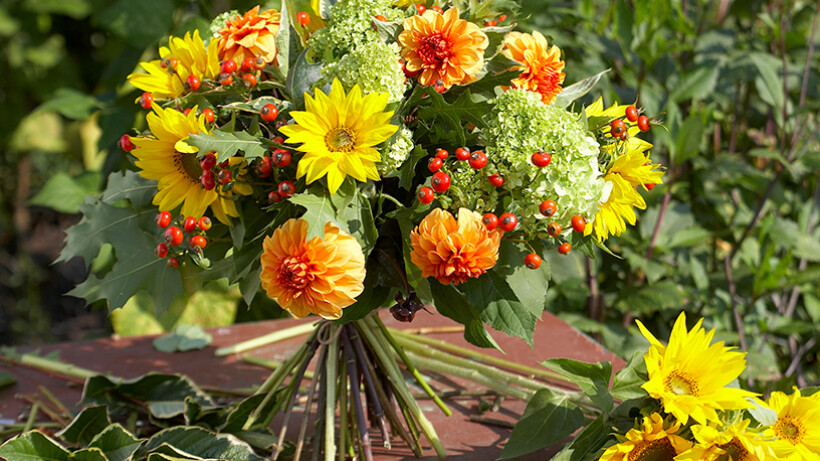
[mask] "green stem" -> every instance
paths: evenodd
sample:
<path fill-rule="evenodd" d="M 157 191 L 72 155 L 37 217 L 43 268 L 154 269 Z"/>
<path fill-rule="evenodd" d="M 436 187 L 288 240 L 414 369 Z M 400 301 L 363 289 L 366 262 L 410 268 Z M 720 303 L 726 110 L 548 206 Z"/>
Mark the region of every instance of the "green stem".
<path fill-rule="evenodd" d="M 304 413 L 299 432 L 295 449 L 293 461 L 299 461 L 300 459 L 305 437 L 312 405 L 316 390 L 317 385 L 320 379 L 322 372 L 322 368 L 326 365 L 325 361 L 327 354 L 328 347 L 321 347 L 317 363 L 317 371 L 311 381 L 307 395 Z M 318 450 L 318 446 L 313 448 Z"/>
<path fill-rule="evenodd" d="M 338 461 L 345 461 L 346 448 L 348 445 L 346 444 L 349 433 L 347 419 L 348 421 L 347 386 L 346 366 L 339 366 L 339 401 L 340 425 Z M 339 357 L 338 349 L 336 359 L 338 364 Z"/>
<path fill-rule="evenodd" d="M 326 373 L 325 384 L 325 398 L 324 439 L 324 457 L 325 461 L 333 461 L 335 456 L 336 449 L 335 438 L 336 387 L 338 356 L 338 341 L 334 340 L 327 346 L 327 355 L 324 372 Z M 329 327 L 329 337 L 333 337 L 338 327 L 331 324 Z M 319 449 L 316 446 L 314 450 Z"/>
<path fill-rule="evenodd" d="M 283 362 L 273 360 L 269 360 L 254 356 L 250 355 L 242 355 L 241 358 L 244 362 L 263 367 L 273 370 L 277 370 L 283 366 Z M 307 370 L 304 377 L 306 379 L 312 379 L 314 375 L 313 371 Z M 295 372 L 292 366 L 287 374 L 292 374 Z"/>
<path fill-rule="evenodd" d="M 501 359 L 443 341 L 419 335 L 413 335 L 405 333 L 399 330 L 389 329 L 389 331 L 399 339 L 404 339 L 414 342 L 436 347 L 443 350 L 471 358 L 506 369 L 520 372 L 523 374 L 542 378 L 550 381 L 564 383 L 573 386 L 575 386 L 559 374 L 548 370 L 535 368 Z"/>
<path fill-rule="evenodd" d="M 433 390 L 424 379 L 421 374 L 404 352 L 404 351 L 378 316 L 373 316 L 373 321 L 378 326 L 389 343 L 399 356 L 406 367 L 416 380 L 425 392 L 447 416 L 451 416 L 452 412 Z"/>
<path fill-rule="evenodd" d="M 84 380 L 102 373 L 73 365 L 41 357 L 31 354 L 22 354 L 18 360 L 6 356 L 0 355 L 0 359 L 14 365 L 20 365 L 29 367 L 43 371 L 58 373 L 73 378 Z M 122 378 L 108 375 L 109 379 L 116 382 L 124 380 Z"/>
<path fill-rule="evenodd" d="M 398 206 L 399 208 L 403 208 L 406 206 L 403 204 L 395 198 L 388 194 L 381 193 L 381 197 L 384 198 Z"/>
<path fill-rule="evenodd" d="M 412 396 L 395 361 L 387 353 L 391 346 L 375 322 L 366 318 L 354 324 L 361 335 L 365 336 L 370 343 L 374 345 L 378 344 L 382 347 L 374 347 L 373 350 L 387 373 L 397 395 L 401 398 L 405 405 L 424 433 L 432 447 L 440 458 L 446 457 L 446 452 L 438 437 L 434 428 L 419 407 L 416 401 Z"/>
<path fill-rule="evenodd" d="M 30 431 L 33 427 L 34 422 L 40 406 L 39 402 L 36 402 L 32 405 L 29 416 L 26 422 L 22 432 L 26 432 Z"/>
<path fill-rule="evenodd" d="M 314 323 L 304 323 L 296 326 L 281 330 L 230 346 L 224 347 L 216 350 L 215 355 L 219 357 L 242 352 L 280 341 L 311 332 L 315 329 Z"/>

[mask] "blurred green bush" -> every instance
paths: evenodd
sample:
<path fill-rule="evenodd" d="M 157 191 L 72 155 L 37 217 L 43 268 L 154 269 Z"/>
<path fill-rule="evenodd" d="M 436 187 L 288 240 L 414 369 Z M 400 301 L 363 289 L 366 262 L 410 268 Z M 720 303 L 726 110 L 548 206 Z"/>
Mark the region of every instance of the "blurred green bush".
<path fill-rule="evenodd" d="M 654 160 L 668 166 L 664 184 L 648 194 L 648 209 L 640 214 L 637 228 L 607 242 L 621 257 L 604 254 L 591 261 L 579 254 L 553 257 L 552 310 L 623 357 L 642 346 L 632 320 L 637 318 L 664 337 L 681 309 L 706 318 L 707 327 L 717 327 L 720 338 L 749 352 L 746 378 L 759 389 L 817 383 L 820 311 L 819 146 L 817 113 L 820 108 L 820 59 L 816 58 L 818 2 L 747 2 L 684 0 L 660 2 L 523 0 L 521 28 L 542 30 L 564 51 L 568 85 L 607 67 L 612 69 L 584 103 L 603 95 L 607 104 L 634 101 L 650 115 L 664 118 L 664 127 L 650 131 Z M 115 144 L 120 135 L 144 123 L 134 102 L 139 92 L 124 81 L 139 61 L 156 55 L 157 45 L 166 43 L 167 36 L 198 28 L 207 36 L 208 19 L 227 9 L 246 10 L 255 3 L 243 1 L 81 0 L 0 1 L 0 39 L 2 47 L 0 134 L 4 154 L 0 162 L 0 300 L 0 342 L 20 343 L 70 337 L 49 326 L 62 315 L 86 312 L 74 299 L 56 296 L 73 284 L 72 267 L 49 266 L 63 239 L 41 229 L 60 229 L 71 223 L 84 194 L 98 192 L 107 173 L 130 166 Z M 149 328 L 170 329 L 183 313 L 179 311 Z M 230 288 L 213 287 L 229 305 L 233 300 Z M 247 311 L 240 305 L 238 315 L 268 315 Z"/>

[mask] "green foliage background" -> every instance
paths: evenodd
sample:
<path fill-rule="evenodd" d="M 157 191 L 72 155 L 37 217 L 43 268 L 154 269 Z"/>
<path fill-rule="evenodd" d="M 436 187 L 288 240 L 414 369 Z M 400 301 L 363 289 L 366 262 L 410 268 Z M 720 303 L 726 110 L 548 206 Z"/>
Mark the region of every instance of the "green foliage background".
<path fill-rule="evenodd" d="M 816 384 L 820 307 L 820 247 L 818 173 L 820 165 L 817 112 L 820 107 L 820 61 L 817 57 L 817 2 L 775 2 L 686 1 L 644 2 L 589 0 L 570 2 L 523 0 L 521 29 L 541 31 L 565 52 L 567 85 L 607 68 L 613 69 L 582 102 L 589 103 L 602 94 L 607 103 L 637 101 L 647 114 L 663 117 L 665 126 L 649 132 L 654 160 L 668 166 L 665 183 L 647 194 L 648 207 L 633 230 L 606 242 L 620 258 L 601 253 L 592 261 L 577 252 L 552 258 L 551 310 L 576 327 L 596 336 L 605 346 L 625 357 L 645 345 L 633 325 L 636 317 L 664 338 L 681 308 L 718 329 L 720 338 L 749 352 L 749 368 L 744 377 L 761 390 Z M 62 338 L 50 325 L 65 315 L 86 312 L 82 303 L 52 295 L 85 278 L 82 265 L 48 265 L 59 249 L 60 234 L 42 232 L 72 223 L 85 194 L 99 192 L 108 173 L 132 166 L 116 147 L 118 136 L 143 123 L 134 101 L 139 92 L 123 82 L 139 61 L 152 57 L 169 36 L 200 27 L 207 36 L 208 18 L 228 9 L 247 10 L 252 1 L 120 1 L 78 0 L 25 2 L 0 0 L 2 87 L 0 185 L 0 342 L 25 343 Z M 213 286 L 212 290 L 242 318 L 271 315 L 272 310 L 247 311 L 231 287 Z M 183 304 L 149 328 L 170 329 L 187 310 Z M 103 257 L 91 271 L 106 271 Z M 51 245 L 44 250 L 36 245 L 38 237 Z"/>

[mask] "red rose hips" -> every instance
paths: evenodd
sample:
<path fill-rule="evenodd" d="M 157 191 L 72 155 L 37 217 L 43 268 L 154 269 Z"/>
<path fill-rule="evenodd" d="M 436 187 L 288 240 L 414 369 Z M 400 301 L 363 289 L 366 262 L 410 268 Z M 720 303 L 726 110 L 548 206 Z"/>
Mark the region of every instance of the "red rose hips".
<path fill-rule="evenodd" d="M 435 193 L 430 187 L 424 186 L 417 191 L 417 197 L 419 201 L 423 204 L 428 204 L 432 202 L 435 197 Z"/>
<path fill-rule="evenodd" d="M 530 269 L 535 270 L 533 269 L 538 269 L 541 265 L 542 261 L 539 255 L 531 253 L 526 256 L 524 261 L 526 266 Z"/>
<path fill-rule="evenodd" d="M 166 229 L 164 236 L 166 243 L 171 246 L 176 246 L 182 243 L 184 236 L 183 232 L 179 227 L 175 226 L 171 226 Z"/>
<path fill-rule="evenodd" d="M 517 217 L 512 213 L 507 212 L 503 214 L 499 217 L 499 228 L 506 232 L 514 230 L 517 225 Z"/>
<path fill-rule="evenodd" d="M 494 173 L 488 177 L 489 181 L 492 185 L 496 187 L 502 187 L 505 181 L 503 177 L 501 177 L 498 173 Z"/>
<path fill-rule="evenodd" d="M 295 186 L 293 182 L 288 180 L 286 180 L 279 183 L 277 190 L 280 195 L 284 198 L 288 198 L 295 193 Z"/>
<path fill-rule="evenodd" d="M 230 74 L 236 71 L 237 69 L 237 65 L 235 61 L 231 59 L 229 59 L 222 62 L 220 72 L 222 74 Z"/>
<path fill-rule="evenodd" d="M 455 150 L 455 155 L 457 159 L 462 161 L 467 160 L 470 158 L 470 149 L 466 147 L 460 147 Z"/>
<path fill-rule="evenodd" d="M 551 154 L 539 151 L 535 153 L 531 156 L 531 160 L 533 164 L 537 167 L 541 168 L 545 167 L 549 165 L 551 161 Z"/>
<path fill-rule="evenodd" d="M 482 220 L 483 224 L 486 226 L 487 230 L 491 231 L 498 227 L 499 221 L 498 217 L 493 213 L 487 213 L 483 215 Z"/>
<path fill-rule="evenodd" d="M 476 151 L 470 154 L 469 165 L 472 168 L 477 170 L 483 168 L 487 163 L 487 158 L 483 151 Z"/>
<path fill-rule="evenodd" d="M 578 215 L 574 215 L 571 220 L 571 224 L 575 232 L 582 233 L 585 231 L 586 225 L 586 221 L 582 216 Z"/>
<path fill-rule="evenodd" d="M 557 205 L 554 201 L 550 200 L 545 200 L 539 205 L 539 210 L 542 215 L 549 217 L 553 216 L 557 211 Z"/>
<path fill-rule="evenodd" d="M 209 217 L 204 216 L 199 219 L 198 224 L 198 228 L 203 231 L 207 231 L 212 227 L 212 223 Z"/>
<path fill-rule="evenodd" d="M 628 121 L 633 122 L 633 123 L 637 121 L 639 115 L 637 110 L 633 105 L 629 105 L 625 110 L 625 115 Z"/>
<path fill-rule="evenodd" d="M 446 191 L 450 187 L 451 181 L 450 176 L 443 172 L 438 171 L 434 174 L 431 179 L 431 185 L 433 189 L 437 192 L 442 193 Z"/>
<path fill-rule="evenodd" d="M 135 147 L 131 140 L 129 135 L 127 134 L 123 134 L 119 140 L 118 145 L 123 151 L 127 152 L 131 152 Z"/>
<path fill-rule="evenodd" d="M 278 108 L 273 104 L 267 104 L 260 110 L 260 117 L 266 122 L 270 122 L 274 120 L 278 117 Z"/>
<path fill-rule="evenodd" d="M 197 219 L 191 216 L 189 216 L 185 218 L 183 225 L 183 229 L 187 232 L 192 232 L 196 229 L 197 225 Z"/>
<path fill-rule="evenodd" d="M 637 125 L 640 130 L 640 131 L 645 132 L 649 130 L 650 128 L 650 121 L 648 117 L 644 115 L 641 115 L 637 120 Z"/>
<path fill-rule="evenodd" d="M 550 222 L 547 227 L 547 231 L 549 235 L 554 237 L 559 235 L 561 233 L 562 229 L 560 225 L 556 222 Z"/>
<path fill-rule="evenodd" d="M 169 211 L 163 211 L 157 215 L 156 220 L 158 227 L 163 228 L 167 228 L 170 224 L 172 217 Z"/>
<path fill-rule="evenodd" d="M 442 168 L 443 164 L 442 158 L 434 157 L 428 160 L 428 170 L 434 173 L 439 171 Z"/>
<path fill-rule="evenodd" d="M 159 244 L 158 244 L 155 250 L 156 253 L 159 258 L 164 258 L 167 256 L 168 252 L 168 248 L 166 244 L 165 243 L 161 243 Z"/>
<path fill-rule="evenodd" d="M 565 242 L 558 247 L 558 251 L 560 254 L 564 254 L 564 255 L 569 253 L 572 247 L 570 243 L 569 242 Z"/>
<path fill-rule="evenodd" d="M 205 237 L 201 235 L 195 235 L 191 237 L 190 242 L 190 246 L 193 247 L 205 248 L 206 244 L 207 246 L 207 241 Z"/>

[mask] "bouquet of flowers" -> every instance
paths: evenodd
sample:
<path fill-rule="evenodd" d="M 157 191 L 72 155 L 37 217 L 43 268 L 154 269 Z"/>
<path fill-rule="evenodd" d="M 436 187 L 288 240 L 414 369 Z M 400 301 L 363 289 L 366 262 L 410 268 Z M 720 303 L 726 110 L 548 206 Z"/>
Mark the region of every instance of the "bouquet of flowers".
<path fill-rule="evenodd" d="M 307 407 L 317 387 L 324 426 L 322 451 L 333 454 L 335 413 L 356 428 L 362 441 L 368 437 L 359 390 L 363 384 L 367 400 L 381 410 L 381 432 L 388 434 L 384 418 L 416 451 L 420 428 L 442 456 L 433 431 L 407 391 L 393 356 L 397 354 L 411 372 L 413 366 L 373 312 L 388 305 L 394 318 L 410 322 L 420 309 L 463 323 L 465 339 L 481 347 L 497 346 L 485 325 L 532 343 L 532 331 L 544 308 L 550 273 L 542 258 L 546 252 L 595 254 L 610 235 L 619 235 L 636 220 L 635 210 L 647 207 L 640 193 L 662 182 L 663 169 L 649 159 L 650 144 L 638 137 L 655 123 L 633 105 L 572 104 L 591 89 L 605 72 L 566 86 L 562 51 L 540 34 L 515 31 L 516 4 L 510 0 L 395 1 L 391 0 L 315 1 L 311 12 L 296 12 L 292 0 L 283 0 L 279 8 L 226 13 L 214 19 L 208 37 L 198 31 L 169 39 L 157 58 L 144 63 L 128 80 L 143 92 L 136 101 L 148 112 L 135 131 L 122 136 L 120 144 L 133 161 L 133 169 L 110 175 L 105 192 L 82 205 L 83 219 L 69 230 L 61 260 L 81 255 L 90 265 L 101 251 L 110 247 L 116 260 L 107 272 L 92 276 L 70 293 L 91 302 L 105 298 L 113 311 L 135 294 L 147 290 L 159 315 L 174 301 L 220 279 L 238 285 L 248 306 L 265 295 L 296 317 L 314 315 L 323 318 L 305 345 L 262 386 L 244 428 L 266 427 L 280 408 L 289 414 L 307 363 L 317 354 L 319 366 Z M 283 389 L 284 379 L 295 369 L 296 377 Z"/>

